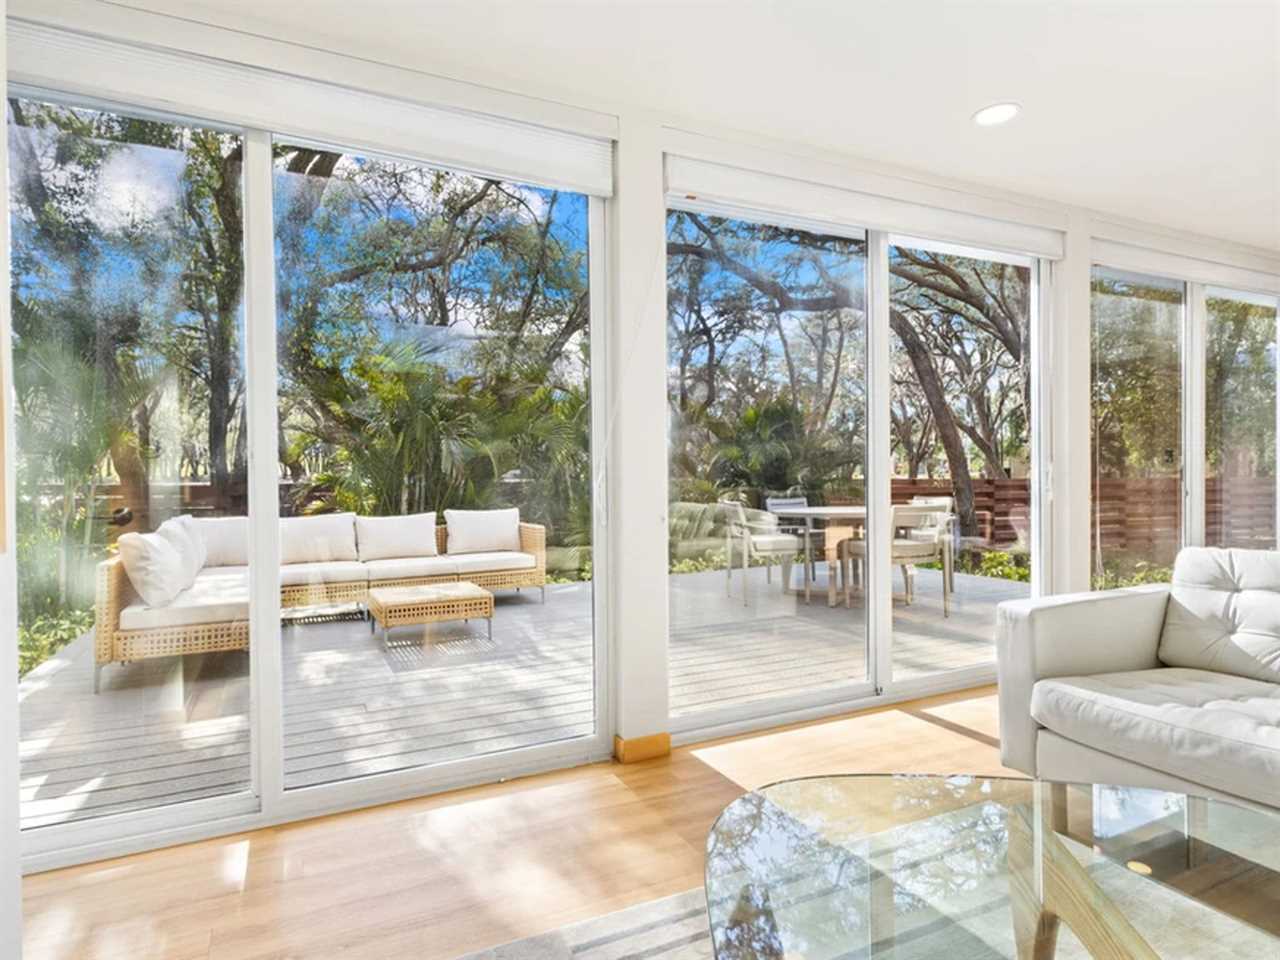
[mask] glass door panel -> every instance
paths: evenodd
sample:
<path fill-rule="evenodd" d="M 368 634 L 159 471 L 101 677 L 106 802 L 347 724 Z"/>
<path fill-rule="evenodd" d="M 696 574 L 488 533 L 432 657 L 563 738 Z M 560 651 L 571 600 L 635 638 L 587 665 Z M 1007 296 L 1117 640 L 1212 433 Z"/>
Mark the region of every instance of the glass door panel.
<path fill-rule="evenodd" d="M 892 590 L 893 615 L 892 676 L 897 681 L 994 663 L 994 612 L 1000 601 L 1031 596 L 1032 371 L 1031 354 L 1032 279 L 1030 266 L 990 260 L 957 249 L 890 246 L 891 344 L 890 408 L 891 412 Z"/>
<path fill-rule="evenodd" d="M 1182 347 L 1186 295 L 1184 282 L 1094 267 L 1092 283 L 1093 503 L 1093 583 L 1097 589 L 1168 580 L 1182 537 L 1183 482 Z"/>
<path fill-rule="evenodd" d="M 29 830 L 244 791 L 250 787 L 247 457 L 242 315 L 241 138 L 196 126 L 23 99 L 7 101 L 11 163 L 12 297 L 17 443 L 17 560 L 19 607 L 22 824 Z"/>
<path fill-rule="evenodd" d="M 1206 545 L 1266 549 L 1276 548 L 1277 338 L 1277 299 L 1211 288 L 1207 291 L 1206 392 Z"/>
<path fill-rule="evenodd" d="M 674 717 L 758 709 L 760 704 L 863 683 L 867 677 L 866 613 L 860 575 L 865 549 L 866 330 L 864 240 L 672 209 L 668 214 L 668 321 L 670 709 Z"/>
<path fill-rule="evenodd" d="M 277 142 L 274 183 L 277 260 L 285 787 L 291 789 L 448 762 L 591 735 L 595 732 L 588 255 L 588 200 L 586 196 L 490 180 L 410 163 Z"/>

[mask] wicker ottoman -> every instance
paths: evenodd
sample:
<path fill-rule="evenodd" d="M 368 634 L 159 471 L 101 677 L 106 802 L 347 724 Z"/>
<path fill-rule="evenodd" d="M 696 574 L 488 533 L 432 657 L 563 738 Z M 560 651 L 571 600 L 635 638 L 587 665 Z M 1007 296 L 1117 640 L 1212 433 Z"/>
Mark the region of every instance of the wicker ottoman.
<path fill-rule="evenodd" d="M 381 625 L 385 643 L 389 628 L 406 625 L 422 625 L 427 623 L 485 618 L 489 636 L 492 640 L 492 619 L 494 611 L 494 598 L 491 592 L 472 583 L 463 581 L 427 585 L 371 588 L 368 595 L 368 606 L 371 617 L 371 632 Z"/>

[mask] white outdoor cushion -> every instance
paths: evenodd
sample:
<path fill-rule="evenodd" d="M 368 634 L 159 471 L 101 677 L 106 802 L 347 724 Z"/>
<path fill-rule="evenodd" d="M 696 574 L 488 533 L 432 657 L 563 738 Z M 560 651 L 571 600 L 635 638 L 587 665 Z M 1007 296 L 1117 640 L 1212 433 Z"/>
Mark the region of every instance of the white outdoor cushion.
<path fill-rule="evenodd" d="M 178 553 L 182 563 L 182 585 L 183 589 L 192 585 L 202 565 L 201 555 L 202 551 L 196 544 L 196 536 L 191 529 L 178 518 L 172 518 L 165 521 L 154 532 L 168 541 Z"/>
<path fill-rule="evenodd" d="M 803 550 L 803 542 L 797 537 L 791 534 L 779 533 L 777 534 L 752 534 L 751 541 L 753 549 L 760 552 L 775 553 L 797 553 Z"/>
<path fill-rule="evenodd" d="M 157 533 L 125 533 L 118 540 L 119 554 L 127 575 L 137 594 L 148 606 L 161 607 L 171 602 L 187 586 L 185 562 L 171 541 Z"/>
<path fill-rule="evenodd" d="M 367 581 L 368 575 L 366 565 L 356 561 L 331 561 L 327 562 L 301 563 L 284 564 L 280 569 L 280 582 L 282 586 L 291 586 L 324 583 L 342 583 Z"/>
<path fill-rule="evenodd" d="M 364 561 L 398 558 L 433 557 L 437 555 L 436 527 L 436 512 L 430 512 L 403 516 L 375 517 L 355 517 L 359 556 Z"/>
<path fill-rule="evenodd" d="M 469 573 L 492 572 L 497 571 L 531 569 L 536 566 L 536 559 L 533 555 L 516 551 L 497 551 L 491 552 L 474 553 L 453 557 L 457 564 L 459 575 L 464 577 Z"/>
<path fill-rule="evenodd" d="M 202 535 L 206 553 L 205 567 L 238 566 L 246 566 L 248 562 L 248 541 L 249 529 L 247 516 L 208 518 L 203 517 L 194 519 L 195 526 Z"/>
<path fill-rule="evenodd" d="M 126 631 L 142 630 L 207 623 L 217 623 L 247 620 L 249 607 L 247 567 L 224 566 L 202 570 L 192 586 L 180 592 L 168 605 L 156 608 L 137 601 L 120 612 L 119 628 Z"/>
<path fill-rule="evenodd" d="M 1159 651 L 1160 660 L 1167 665 L 1209 670 L 1280 683 L 1280 552 L 1236 549 L 1186 548 L 1178 554 Z"/>
<path fill-rule="evenodd" d="M 494 510 L 444 510 L 444 516 L 448 532 L 447 549 L 450 554 L 502 551 L 517 551 L 519 547 L 519 510 L 515 508 Z"/>
<path fill-rule="evenodd" d="M 1229 793 L 1280 807 L 1280 685 L 1227 674 L 1180 668 L 1159 668 L 1150 670 L 1039 680 L 1032 689 L 1031 716 L 1041 725 L 1066 738 L 1104 752 Z"/>
<path fill-rule="evenodd" d="M 410 557 L 374 560 L 365 563 L 370 581 L 388 580 L 421 577 L 454 576 L 458 573 L 458 558 L 447 556 L 434 556 L 432 557 Z"/>
<path fill-rule="evenodd" d="M 189 515 L 182 515 L 173 519 L 186 531 L 196 552 L 197 559 L 196 572 L 205 567 L 207 563 L 207 548 L 202 534 L 193 517 Z"/>
<path fill-rule="evenodd" d="M 298 517 L 283 518 L 280 522 L 281 540 L 281 564 L 315 563 L 333 561 L 354 561 L 358 559 L 355 530 L 355 516 L 352 512 Z"/>

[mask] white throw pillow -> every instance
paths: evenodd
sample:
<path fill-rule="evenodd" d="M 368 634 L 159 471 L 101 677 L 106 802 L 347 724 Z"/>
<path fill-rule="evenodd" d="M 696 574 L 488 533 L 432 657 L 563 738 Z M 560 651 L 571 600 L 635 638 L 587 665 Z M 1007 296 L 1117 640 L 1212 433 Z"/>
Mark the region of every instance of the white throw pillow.
<path fill-rule="evenodd" d="M 173 519 L 187 531 L 195 550 L 198 563 L 196 567 L 197 573 L 206 566 L 208 557 L 204 538 L 194 519 L 191 515 L 182 515 Z"/>
<path fill-rule="evenodd" d="M 430 557 L 437 555 L 436 526 L 436 512 L 430 512 L 403 516 L 377 517 L 355 517 L 359 556 L 362 561 L 405 558 Z"/>
<path fill-rule="evenodd" d="M 192 585 L 201 566 L 200 559 L 200 551 L 197 547 L 188 528 L 175 517 L 162 523 L 155 533 L 168 541 L 178 553 L 182 561 L 183 589 Z"/>
<path fill-rule="evenodd" d="M 308 563 L 357 560 L 355 525 L 355 514 L 348 513 L 282 518 L 280 522 L 282 564 Z"/>
<path fill-rule="evenodd" d="M 148 607 L 166 607 L 185 587 L 185 570 L 182 558 L 169 539 L 156 533 L 148 534 L 126 533 L 118 539 L 119 554 L 129 579 L 139 596 Z"/>
<path fill-rule="evenodd" d="M 444 510 L 448 534 L 448 553 L 465 553 L 503 551 L 516 551 L 520 550 L 519 531 L 519 508 L 491 510 Z"/>
<path fill-rule="evenodd" d="M 235 566 L 248 566 L 248 518 L 240 516 L 235 517 L 205 518 L 194 519 L 193 522 L 201 535 L 206 553 L 205 566 L 212 567 Z"/>

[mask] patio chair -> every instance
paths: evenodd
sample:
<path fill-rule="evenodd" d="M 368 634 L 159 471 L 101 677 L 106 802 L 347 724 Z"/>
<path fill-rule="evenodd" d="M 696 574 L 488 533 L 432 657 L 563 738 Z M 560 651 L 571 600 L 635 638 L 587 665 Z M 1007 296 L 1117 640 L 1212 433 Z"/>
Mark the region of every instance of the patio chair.
<path fill-rule="evenodd" d="M 766 511 L 748 509 L 738 502 L 722 501 L 721 506 L 726 515 L 726 594 L 731 595 L 732 569 L 736 546 L 741 562 L 744 607 L 749 605 L 749 583 L 748 570 L 751 559 L 762 558 L 766 560 L 766 581 L 771 583 L 771 570 L 774 559 L 779 560 L 782 568 L 782 586 L 784 591 L 790 582 L 791 566 L 799 552 L 803 550 L 803 539 L 792 534 L 780 532 L 778 517 Z"/>
<path fill-rule="evenodd" d="M 952 585 L 952 547 L 950 539 L 950 514 L 941 514 L 934 506 L 911 504 L 891 506 L 890 528 L 893 532 L 891 551 L 891 564 L 900 567 L 903 576 L 905 600 L 909 606 L 915 599 L 915 564 L 940 560 L 943 566 L 942 584 L 944 617 L 949 616 Z M 840 551 L 846 608 L 851 606 L 851 571 L 844 564 L 863 566 L 866 558 L 867 541 L 852 539 L 840 542 Z"/>
<path fill-rule="evenodd" d="M 955 497 L 951 496 L 937 495 L 913 496 L 910 502 L 910 506 L 928 506 L 937 508 L 939 513 L 938 523 L 930 526 L 945 525 L 952 544 L 952 553 L 954 557 L 954 539 L 955 535 L 954 512 Z M 948 577 L 950 591 L 954 592 L 955 588 L 954 575 L 954 564 L 952 564 Z M 927 538 L 931 535 L 927 526 L 923 532 L 912 534 L 909 530 L 908 535 L 917 538 Z"/>
<path fill-rule="evenodd" d="M 810 543 L 810 569 L 808 573 L 810 581 L 816 580 L 816 567 L 819 554 L 826 542 L 826 535 L 823 529 L 812 529 L 802 521 L 780 515 L 778 528 L 780 532 L 786 533 L 800 538 L 803 550 L 804 538 L 808 536 Z M 765 501 L 766 511 L 776 514 L 789 508 L 809 507 L 807 497 L 767 497 Z"/>

